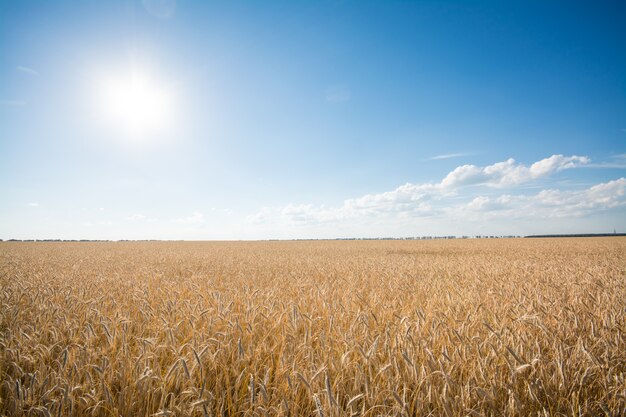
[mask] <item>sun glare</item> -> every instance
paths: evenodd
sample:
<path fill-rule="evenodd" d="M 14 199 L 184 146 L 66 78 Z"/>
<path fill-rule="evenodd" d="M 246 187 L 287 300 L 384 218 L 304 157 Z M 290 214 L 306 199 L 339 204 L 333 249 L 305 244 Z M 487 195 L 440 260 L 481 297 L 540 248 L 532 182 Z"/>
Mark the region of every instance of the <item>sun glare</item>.
<path fill-rule="evenodd" d="M 100 99 L 103 114 L 109 124 L 121 133 L 132 138 L 144 138 L 166 133 L 172 127 L 174 107 L 172 94 L 164 84 L 157 81 L 145 73 L 134 72 L 127 76 L 107 77 L 101 83 Z"/>

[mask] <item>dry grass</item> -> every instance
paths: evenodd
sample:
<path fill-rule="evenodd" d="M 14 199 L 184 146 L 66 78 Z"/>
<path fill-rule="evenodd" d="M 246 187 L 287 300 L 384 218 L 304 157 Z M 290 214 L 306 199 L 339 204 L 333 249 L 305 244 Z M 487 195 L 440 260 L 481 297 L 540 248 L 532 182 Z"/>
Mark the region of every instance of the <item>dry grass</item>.
<path fill-rule="evenodd" d="M 88 415 L 93 416 L 253 416 L 322 416 L 359 415 L 434 416 L 626 415 L 626 238 L 597 239 L 426 241 L 203 243 L 0 243 L 0 414 L 8 416 Z"/>

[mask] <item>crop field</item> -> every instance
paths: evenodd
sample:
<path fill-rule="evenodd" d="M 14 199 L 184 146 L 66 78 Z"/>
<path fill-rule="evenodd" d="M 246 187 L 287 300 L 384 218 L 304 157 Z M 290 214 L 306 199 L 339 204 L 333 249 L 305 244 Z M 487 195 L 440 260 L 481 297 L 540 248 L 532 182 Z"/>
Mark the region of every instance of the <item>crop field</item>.
<path fill-rule="evenodd" d="M 518 239 L 401 241 L 200 242 L 0 243 L 0 416 L 570 416 L 626 416 L 626 239 L 618 237 L 577 239 Z"/>

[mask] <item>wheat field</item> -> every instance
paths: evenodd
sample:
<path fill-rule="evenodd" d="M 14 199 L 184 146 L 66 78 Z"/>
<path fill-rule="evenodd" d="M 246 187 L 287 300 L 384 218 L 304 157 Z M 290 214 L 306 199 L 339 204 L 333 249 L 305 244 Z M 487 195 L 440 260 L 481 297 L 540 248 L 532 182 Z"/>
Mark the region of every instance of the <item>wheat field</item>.
<path fill-rule="evenodd" d="M 7 416 L 611 416 L 626 415 L 626 238 L 398 241 L 205 242 L 0 243 L 0 415 Z"/>

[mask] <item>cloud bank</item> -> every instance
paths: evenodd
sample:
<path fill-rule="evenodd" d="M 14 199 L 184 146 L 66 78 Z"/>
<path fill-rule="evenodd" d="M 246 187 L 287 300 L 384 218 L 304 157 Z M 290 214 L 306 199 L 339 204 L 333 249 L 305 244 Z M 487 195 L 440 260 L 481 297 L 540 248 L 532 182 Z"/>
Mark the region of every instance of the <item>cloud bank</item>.
<path fill-rule="evenodd" d="M 535 194 L 515 194 L 516 187 L 543 179 L 561 171 L 581 167 L 591 163 L 587 156 L 552 155 L 528 166 L 510 159 L 487 166 L 462 165 L 449 172 L 441 181 L 415 184 L 408 183 L 386 192 L 369 194 L 356 198 L 346 199 L 340 206 L 332 207 L 303 204 L 291 204 L 276 208 L 264 208 L 246 219 L 250 222 L 260 224 L 264 223 L 300 225 L 328 224 L 350 222 L 376 222 L 403 219 L 437 217 L 442 218 L 483 220 L 496 217 L 529 218 L 540 216 L 545 218 L 579 216 L 600 210 L 612 209 L 626 204 L 626 179 L 621 178 L 580 190 L 545 189 Z"/>
<path fill-rule="evenodd" d="M 32 68 L 24 66 L 17 66 L 16 69 L 21 72 L 34 76 L 38 77 L 40 76 L 39 72 Z"/>

